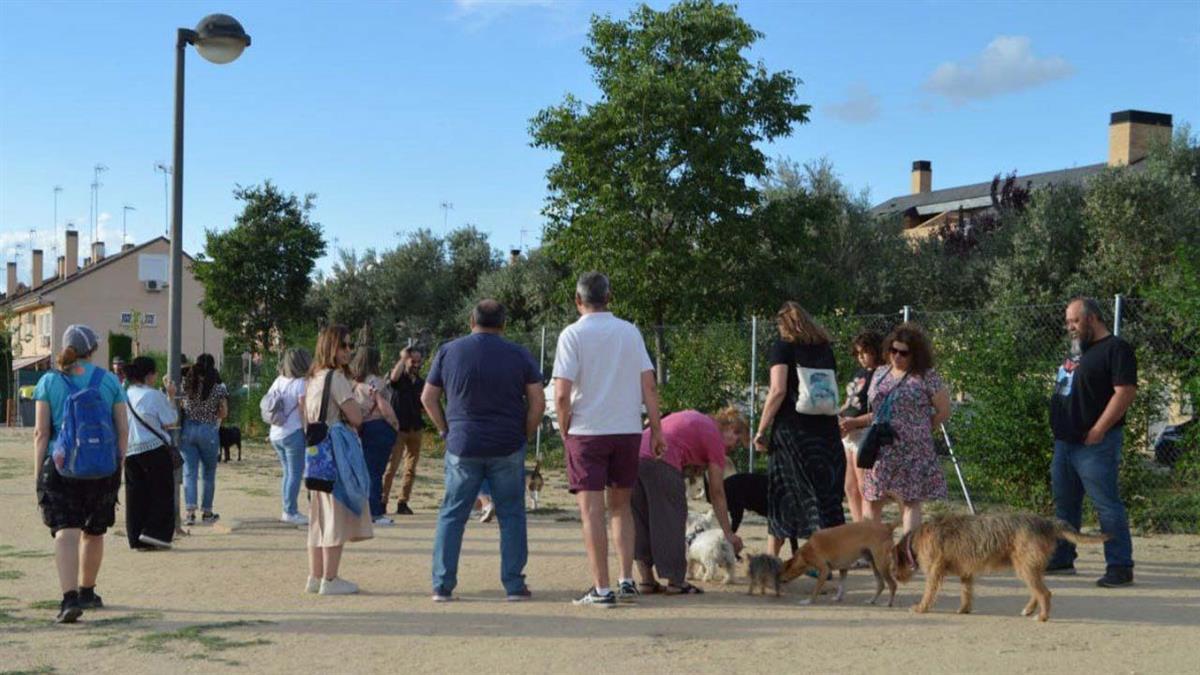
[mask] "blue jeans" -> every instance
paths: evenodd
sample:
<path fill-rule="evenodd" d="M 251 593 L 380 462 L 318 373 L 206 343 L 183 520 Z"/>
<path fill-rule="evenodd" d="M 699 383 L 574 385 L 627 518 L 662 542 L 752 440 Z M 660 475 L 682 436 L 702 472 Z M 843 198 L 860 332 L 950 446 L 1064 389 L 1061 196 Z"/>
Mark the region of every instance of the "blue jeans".
<path fill-rule="evenodd" d="M 516 593 L 525 588 L 525 576 L 523 572 L 528 556 L 524 491 L 524 449 L 502 457 L 488 458 L 464 458 L 448 453 L 444 457 L 445 493 L 437 523 L 433 556 L 432 584 L 435 594 L 449 595 L 457 585 L 457 571 L 465 525 L 484 479 L 489 481 L 500 531 L 501 581 L 507 593 Z"/>
<path fill-rule="evenodd" d="M 386 508 L 382 493 L 382 480 L 397 437 L 396 431 L 384 419 L 375 419 L 362 424 L 359 432 L 369 476 L 369 508 L 373 519 L 384 515 Z"/>
<path fill-rule="evenodd" d="M 306 448 L 305 439 L 303 430 L 298 430 L 280 440 L 271 442 L 278 455 L 283 471 L 281 483 L 282 507 L 283 513 L 287 515 L 298 515 L 298 507 L 297 500 L 302 481 Z"/>
<path fill-rule="evenodd" d="M 197 489 L 198 471 L 203 470 L 204 491 L 200 505 L 204 513 L 211 512 L 215 490 L 216 471 L 220 452 L 219 431 L 217 425 L 189 421 L 183 426 L 180 451 L 184 459 L 183 476 L 185 503 L 187 510 L 195 510 L 197 506 Z"/>
<path fill-rule="evenodd" d="M 1106 564 L 1110 567 L 1133 567 L 1132 544 L 1127 513 L 1119 494 L 1118 471 L 1123 440 L 1123 427 L 1109 430 L 1100 443 L 1091 446 L 1055 440 L 1051 471 L 1056 516 L 1077 529 L 1081 526 L 1084 494 L 1090 497 L 1098 514 L 1101 530 L 1111 538 L 1104 544 Z M 1075 545 L 1060 539 L 1050 565 L 1055 566 L 1071 565 L 1076 557 Z"/>

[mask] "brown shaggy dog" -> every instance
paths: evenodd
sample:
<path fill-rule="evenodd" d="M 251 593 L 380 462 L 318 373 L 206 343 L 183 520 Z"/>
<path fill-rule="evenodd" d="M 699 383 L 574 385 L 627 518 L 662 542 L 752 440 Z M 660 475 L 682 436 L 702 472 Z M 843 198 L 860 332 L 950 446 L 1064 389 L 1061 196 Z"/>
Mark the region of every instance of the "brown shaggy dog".
<path fill-rule="evenodd" d="M 962 584 L 959 613 L 970 613 L 972 606 L 973 583 L 976 577 L 988 572 L 1011 568 L 1030 590 L 1031 597 L 1021 614 L 1028 617 L 1037 606 L 1039 622 L 1049 618 L 1051 594 L 1043 579 L 1047 563 L 1060 537 L 1077 544 L 1103 542 L 1109 537 L 1081 535 L 1065 523 L 1031 514 L 949 515 L 933 518 L 902 537 L 894 549 L 896 578 L 907 583 L 919 565 L 926 571 L 925 594 L 913 611 L 924 614 L 932 607 L 945 575 L 952 574 L 959 576 Z"/>

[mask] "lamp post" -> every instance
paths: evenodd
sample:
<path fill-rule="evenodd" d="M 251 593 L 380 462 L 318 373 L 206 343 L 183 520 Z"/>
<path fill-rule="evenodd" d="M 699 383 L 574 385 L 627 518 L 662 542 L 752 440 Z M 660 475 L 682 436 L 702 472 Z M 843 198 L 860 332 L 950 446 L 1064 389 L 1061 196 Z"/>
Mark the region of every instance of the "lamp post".
<path fill-rule="evenodd" d="M 163 177 L 164 193 L 164 235 L 169 236 L 170 220 L 170 214 L 169 182 L 172 169 L 164 162 L 156 162 L 153 169 L 157 172 L 162 173 Z"/>
<path fill-rule="evenodd" d="M 168 372 L 174 382 L 180 382 L 182 318 L 182 224 L 183 169 L 184 81 L 185 54 L 187 45 L 194 45 L 201 56 L 211 62 L 218 64 L 230 63 L 239 57 L 252 40 L 237 20 L 225 14 L 213 14 L 203 18 L 194 30 L 183 28 L 177 29 L 175 81 L 174 120 L 172 215 L 170 231 L 170 270 Z"/>

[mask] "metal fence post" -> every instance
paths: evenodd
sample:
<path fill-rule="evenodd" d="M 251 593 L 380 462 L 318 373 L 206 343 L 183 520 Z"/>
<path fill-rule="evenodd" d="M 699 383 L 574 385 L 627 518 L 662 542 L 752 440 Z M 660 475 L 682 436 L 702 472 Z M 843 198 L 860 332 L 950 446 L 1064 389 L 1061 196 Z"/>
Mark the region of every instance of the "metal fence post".
<path fill-rule="evenodd" d="M 543 324 L 541 331 L 539 361 L 539 371 L 543 372 L 544 379 L 544 362 L 545 350 L 546 328 Z M 540 420 L 537 428 L 535 446 L 535 459 L 540 462 L 542 435 L 542 429 L 543 425 Z M 542 395 L 544 400 L 544 384 L 542 390 Z M 544 420 L 545 414 L 542 415 Z"/>
<path fill-rule="evenodd" d="M 749 449 L 749 463 L 748 472 L 753 474 L 755 454 L 753 438 L 755 431 L 756 383 L 757 338 L 757 317 L 752 315 L 751 326 L 751 348 L 750 371 L 750 387 L 748 407 L 750 432 L 752 437 Z"/>
<path fill-rule="evenodd" d="M 1120 335 L 1120 331 L 1123 305 L 1123 296 L 1120 294 L 1116 294 L 1114 298 L 1114 308 L 1113 333 L 1116 337 Z"/>
<path fill-rule="evenodd" d="M 904 305 L 902 312 L 904 322 L 908 322 L 910 320 L 911 306 L 909 305 Z"/>

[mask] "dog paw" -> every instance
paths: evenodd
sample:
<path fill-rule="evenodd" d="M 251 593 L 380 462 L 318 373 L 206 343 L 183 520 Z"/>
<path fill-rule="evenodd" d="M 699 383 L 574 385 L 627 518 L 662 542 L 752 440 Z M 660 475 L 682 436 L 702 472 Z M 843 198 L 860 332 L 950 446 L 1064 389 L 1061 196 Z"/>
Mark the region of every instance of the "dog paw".
<path fill-rule="evenodd" d="M 923 614 L 928 612 L 928 607 L 923 606 L 918 604 L 919 605 L 913 605 L 910 609 L 911 613 Z"/>
<path fill-rule="evenodd" d="M 1025 617 L 1031 616 L 1034 612 L 1034 610 L 1030 609 L 1023 609 L 1020 613 L 1021 616 L 1027 616 Z"/>
<path fill-rule="evenodd" d="M 811 598 L 806 598 L 799 601 L 800 606 L 801 605 L 809 605 L 813 604 L 813 602 Z"/>
<path fill-rule="evenodd" d="M 876 605 L 877 601 L 876 599 L 870 599 L 865 602 L 865 604 L 870 605 Z"/>
<path fill-rule="evenodd" d="M 957 611 L 958 614 L 968 614 L 972 612 L 971 608 L 967 607 L 966 608 L 962 607 L 960 607 Z"/>

